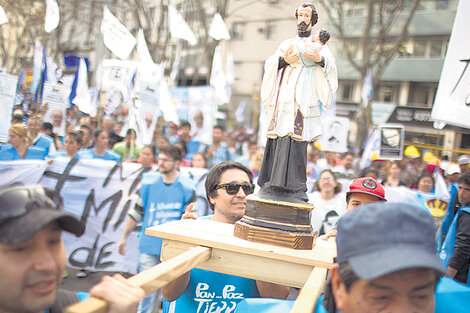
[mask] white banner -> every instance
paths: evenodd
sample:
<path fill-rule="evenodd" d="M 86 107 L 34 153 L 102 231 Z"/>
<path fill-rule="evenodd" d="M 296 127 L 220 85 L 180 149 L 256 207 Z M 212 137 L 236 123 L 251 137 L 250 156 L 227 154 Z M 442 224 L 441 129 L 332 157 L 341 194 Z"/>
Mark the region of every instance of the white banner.
<path fill-rule="evenodd" d="M 53 131 L 60 136 L 65 136 L 65 131 L 66 109 L 69 104 L 69 99 L 70 89 L 62 84 L 57 84 L 53 83 L 45 82 L 43 92 L 43 99 L 42 101 L 45 106 L 47 103 L 47 111 L 44 116 L 44 121 L 52 123 L 53 127 Z"/>
<path fill-rule="evenodd" d="M 468 29 L 470 29 L 470 20 L 467 13 L 470 12 L 470 1 L 465 1 L 461 0 L 459 3 L 447 51 L 431 116 L 433 120 L 463 127 L 470 128 L 470 52 L 470 40 L 468 40 Z"/>
<path fill-rule="evenodd" d="M 106 47 L 112 51 L 116 56 L 123 60 L 128 58 L 129 55 L 132 51 L 137 42 L 135 38 L 128 30 L 109 10 L 106 5 L 104 7 L 103 18 L 101 26 L 101 31 L 103 34 L 103 41 Z"/>
<path fill-rule="evenodd" d="M 12 75 L 5 73 L 1 72 L 0 75 L 0 142 L 7 142 L 8 138 L 8 129 L 10 128 L 11 124 L 12 109 L 14 104 L 18 79 L 18 76 Z"/>
<path fill-rule="evenodd" d="M 102 160 L 71 160 L 67 158 L 57 158 L 47 167 L 46 161 L 22 161 L 0 162 L 0 178 L 1 182 L 32 184 L 38 183 L 59 191 L 63 197 L 65 210 L 74 214 L 86 224 L 86 233 L 79 238 L 64 231 L 63 237 L 67 253 L 68 264 L 73 267 L 104 271 L 119 271 L 136 273 L 138 262 L 138 245 L 137 232 L 132 232 L 127 241 L 125 256 L 120 255 L 117 250 L 117 244 L 127 222 L 127 210 L 135 204 L 135 196 L 140 186 L 140 180 L 144 169 L 140 164 L 132 163 L 118 163 Z"/>

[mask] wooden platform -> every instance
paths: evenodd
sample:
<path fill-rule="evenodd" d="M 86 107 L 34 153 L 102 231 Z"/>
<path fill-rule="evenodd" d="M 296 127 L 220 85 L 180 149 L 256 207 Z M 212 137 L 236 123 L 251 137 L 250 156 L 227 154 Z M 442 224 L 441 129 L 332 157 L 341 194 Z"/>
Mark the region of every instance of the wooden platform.
<path fill-rule="evenodd" d="M 316 267 L 328 269 L 333 266 L 333 259 L 336 254 L 336 248 L 334 240 L 327 241 L 319 240 L 312 250 L 296 250 L 259 243 L 251 242 L 234 237 L 234 225 L 198 219 L 200 220 L 182 220 L 152 227 L 146 229 L 145 234 L 164 238 L 161 257 L 163 261 L 180 254 L 195 246 L 204 246 L 212 249 L 211 258 L 196 267 L 199 268 L 274 283 L 297 287 L 303 287 L 312 271 Z"/>

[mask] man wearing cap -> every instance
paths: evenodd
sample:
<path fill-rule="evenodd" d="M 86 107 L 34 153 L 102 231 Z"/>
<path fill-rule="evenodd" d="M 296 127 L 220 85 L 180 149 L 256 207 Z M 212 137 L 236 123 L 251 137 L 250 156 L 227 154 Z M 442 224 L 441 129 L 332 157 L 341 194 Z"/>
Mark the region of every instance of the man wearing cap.
<path fill-rule="evenodd" d="M 84 227 L 75 217 L 62 211 L 63 203 L 61 197 L 52 190 L 38 186 L 22 186 L 20 187 L 7 187 L 0 190 L 0 312 L 31 313 L 44 312 L 49 313 L 62 312 L 65 307 L 80 300 L 77 294 L 59 288 L 66 263 L 66 255 L 61 236 L 62 230 L 72 233 L 78 236 L 83 235 Z M 144 297 L 144 291 L 140 288 L 132 286 L 119 274 L 112 277 L 104 277 L 102 282 L 91 289 L 89 294 L 103 299 L 109 303 L 109 313 L 136 312 L 138 303 Z"/>
<path fill-rule="evenodd" d="M 327 312 L 340 312 L 347 313 L 362 312 L 434 312 L 435 303 L 434 296 L 437 284 L 444 271 L 443 267 L 435 251 L 435 231 L 433 219 L 428 213 L 417 207 L 400 203 L 392 203 L 376 202 L 362 206 L 347 214 L 339 220 L 338 226 L 336 267 L 331 271 L 331 279 L 322 303 Z"/>
<path fill-rule="evenodd" d="M 368 203 L 382 201 L 386 201 L 385 196 L 385 191 L 383 185 L 375 179 L 371 177 L 361 177 L 353 180 L 350 184 L 346 193 L 346 212 L 349 212 L 360 206 Z M 324 240 L 328 240 L 329 238 L 337 235 L 337 229 L 332 229 L 324 235 L 320 237 Z"/>
<path fill-rule="evenodd" d="M 461 155 L 458 159 L 458 163 L 460 167 L 461 173 L 462 174 L 467 173 L 465 172 L 470 172 L 470 166 L 469 168 L 470 159 L 468 155 Z"/>

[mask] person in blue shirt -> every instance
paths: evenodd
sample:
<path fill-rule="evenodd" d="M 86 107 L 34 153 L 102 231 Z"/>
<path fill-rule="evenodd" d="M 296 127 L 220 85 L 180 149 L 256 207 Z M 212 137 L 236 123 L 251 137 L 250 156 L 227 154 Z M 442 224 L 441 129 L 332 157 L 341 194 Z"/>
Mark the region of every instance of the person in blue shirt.
<path fill-rule="evenodd" d="M 25 126 L 21 124 L 15 124 L 10 127 L 8 132 L 9 136 L 9 144 L 5 144 L 0 147 L 0 161 L 9 161 L 14 160 L 29 159 L 44 160 L 46 155 L 45 150 L 37 147 L 31 146 L 31 140 L 28 134 Z"/>
<path fill-rule="evenodd" d="M 78 159 L 81 157 L 78 153 L 79 148 L 81 147 L 82 141 L 82 137 L 80 132 L 72 131 L 68 133 L 67 134 L 65 138 L 64 145 L 65 150 L 60 150 L 53 153 L 48 156 L 48 158 L 64 157 L 68 157 L 72 159 Z"/>
<path fill-rule="evenodd" d="M 66 231 L 78 236 L 84 233 L 85 227 L 75 216 L 63 211 L 63 200 L 54 190 L 38 186 L 29 186 L 5 187 L 0 188 L 0 274 L 0 312 L 14 312 L 19 313 L 42 312 L 48 313 L 65 312 L 65 307 L 84 299 L 83 294 L 70 291 L 60 288 L 61 281 L 66 264 L 66 253 L 62 238 L 62 231 Z M 136 312 L 138 304 L 145 294 L 143 290 L 130 284 L 120 275 L 103 277 L 102 282 L 92 288 L 89 293 L 108 302 L 107 313 L 127 313 Z"/>
<path fill-rule="evenodd" d="M 162 293 L 166 300 L 163 313 L 208 312 L 234 312 L 239 301 L 246 297 L 264 297 L 286 299 L 290 291 L 289 287 L 240 277 L 196 269 L 194 269 L 162 287 Z M 254 191 L 253 177 L 250 170 L 240 163 L 232 161 L 227 161 L 215 165 L 208 173 L 205 185 L 207 197 L 214 214 L 209 218 L 213 221 L 232 224 L 241 219 L 245 213 L 246 203 L 245 197 Z M 189 213 L 193 206 L 189 206 L 183 218 L 196 218 L 193 213 Z M 214 295 L 208 297 L 201 294 Z"/>
<path fill-rule="evenodd" d="M 37 115 L 32 115 L 28 117 L 27 124 L 28 135 L 32 138 L 32 145 L 45 150 L 47 156 L 51 153 L 56 151 L 53 138 L 52 137 L 41 132 L 42 118 L 40 114 L 35 114 Z"/>
<path fill-rule="evenodd" d="M 140 222 L 141 224 L 140 238 L 139 245 L 139 272 L 152 267 L 160 262 L 160 258 L 162 239 L 146 235 L 144 232 L 147 227 L 163 224 L 168 222 L 180 219 L 185 209 L 195 198 L 194 182 L 180 175 L 179 170 L 181 164 L 182 158 L 181 152 L 176 145 L 171 144 L 166 146 L 161 147 L 158 156 L 158 172 L 152 172 L 144 174 L 142 178 L 142 185 L 139 193 L 139 197 L 134 208 L 129 211 L 129 217 L 122 235 L 118 243 L 118 250 L 120 254 L 124 255 L 128 237 Z M 148 313 L 152 312 L 154 305 L 155 293 L 152 293 L 143 300 L 139 308 L 139 313 Z"/>
<path fill-rule="evenodd" d="M 99 159 L 108 160 L 112 161 L 119 162 L 122 157 L 117 153 L 108 148 L 109 144 L 108 135 L 107 130 L 99 129 L 94 132 L 94 144 L 93 148 L 90 148 L 79 152 L 79 159 Z"/>

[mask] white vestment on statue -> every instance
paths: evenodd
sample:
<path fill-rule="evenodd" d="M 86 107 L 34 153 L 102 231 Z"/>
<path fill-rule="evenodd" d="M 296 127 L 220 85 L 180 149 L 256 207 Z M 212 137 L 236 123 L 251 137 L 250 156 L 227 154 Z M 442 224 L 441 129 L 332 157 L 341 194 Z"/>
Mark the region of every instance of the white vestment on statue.
<path fill-rule="evenodd" d="M 324 59 L 324 68 L 317 64 L 302 57 L 305 49 L 315 49 L 311 38 L 301 38 L 297 37 L 283 41 L 275 53 L 265 61 L 265 70 L 261 90 L 261 98 L 266 114 L 267 137 L 274 139 L 280 137 L 289 136 L 296 141 L 313 141 L 322 134 L 320 119 L 320 105 L 328 110 L 332 103 L 338 84 L 337 71 L 334 57 L 327 46 L 323 46 L 320 54 Z M 300 53 L 301 59 L 297 62 L 280 69 L 278 67 L 280 57 L 292 44 Z"/>

